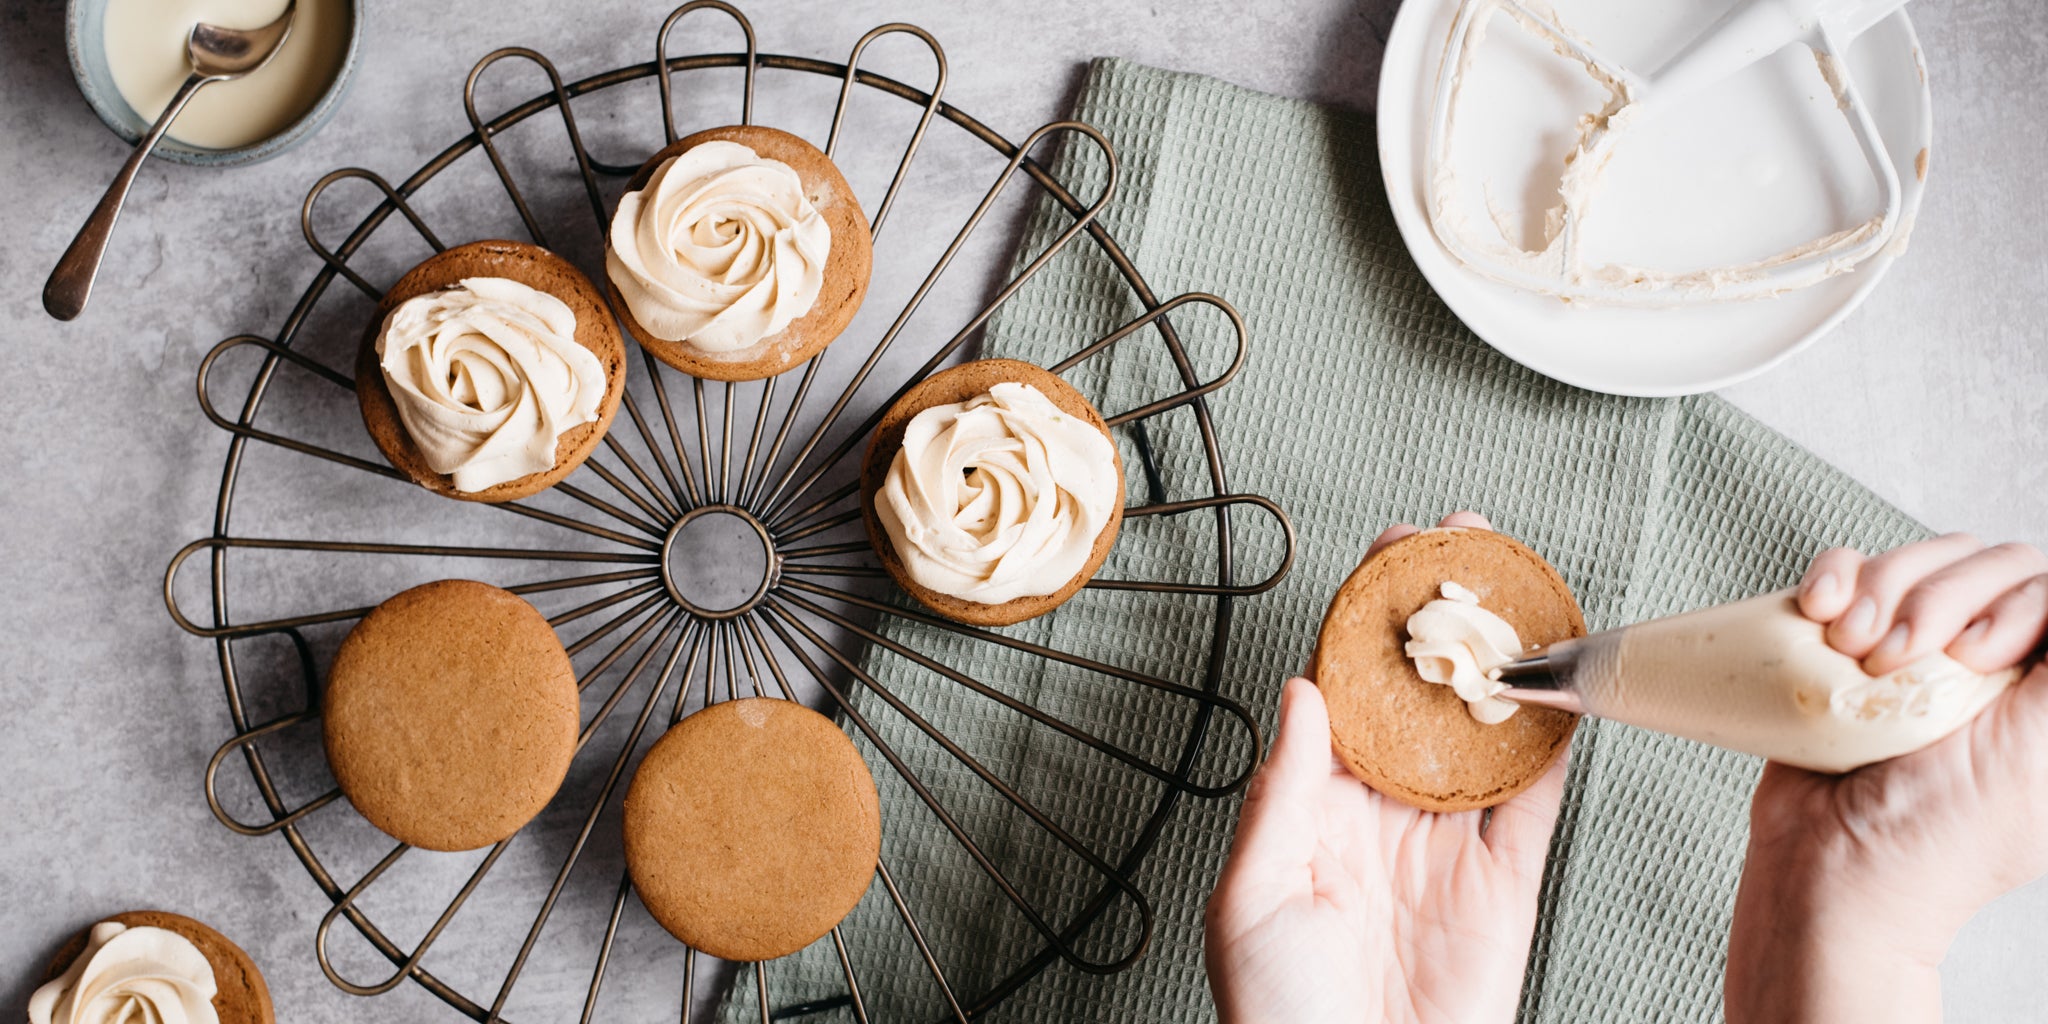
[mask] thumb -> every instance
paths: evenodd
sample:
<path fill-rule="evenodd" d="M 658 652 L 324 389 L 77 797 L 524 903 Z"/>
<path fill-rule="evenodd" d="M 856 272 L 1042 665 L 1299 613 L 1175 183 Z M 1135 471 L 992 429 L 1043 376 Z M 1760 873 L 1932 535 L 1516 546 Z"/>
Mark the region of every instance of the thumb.
<path fill-rule="evenodd" d="M 1319 790 L 1331 773 L 1330 737 L 1327 709 L 1319 690 L 1305 678 L 1290 679 L 1283 690 L 1277 735 L 1265 763 L 1252 780 L 1242 808 L 1228 868 L 1229 872 L 1248 871 L 1258 873 L 1305 865 L 1315 850 L 1315 808 Z"/>
<path fill-rule="evenodd" d="M 1332 748 L 1328 710 L 1319 688 L 1307 678 L 1297 677 L 1287 682 L 1283 691 L 1277 736 L 1265 770 L 1273 773 L 1274 785 L 1291 787 L 1299 795 L 1312 795 L 1330 773 Z"/>

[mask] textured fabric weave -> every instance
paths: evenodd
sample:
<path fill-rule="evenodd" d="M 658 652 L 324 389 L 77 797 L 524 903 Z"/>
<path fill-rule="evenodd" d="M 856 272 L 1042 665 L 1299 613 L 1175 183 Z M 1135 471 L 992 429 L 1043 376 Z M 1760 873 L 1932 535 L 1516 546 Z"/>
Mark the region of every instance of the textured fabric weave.
<path fill-rule="evenodd" d="M 1659 401 L 1600 396 L 1553 383 L 1493 353 L 1444 308 L 1405 253 L 1383 194 L 1370 119 L 1110 59 L 1094 65 L 1075 114 L 1108 134 L 1123 165 L 1118 197 L 1103 217 L 1160 297 L 1200 290 L 1228 297 L 1250 324 L 1252 353 L 1241 377 L 1210 400 L 1231 489 L 1276 498 L 1299 531 L 1299 562 L 1277 590 L 1235 603 L 1223 692 L 1252 708 L 1269 734 L 1280 682 L 1305 664 L 1326 602 L 1381 527 L 1472 507 L 1544 554 L 1569 580 L 1595 630 L 1786 586 L 1816 551 L 1837 543 L 1883 548 L 1923 536 L 1922 527 L 1715 396 Z M 1719 1021 L 1719 982 L 1756 761 L 1624 727 L 1589 721 L 1577 736 L 1565 805 L 1546 878 L 1521 1018 L 1541 1022 Z M 1135 879 L 1156 916 L 1148 954 L 1129 971 L 1097 976 L 1057 962 L 986 1016 L 994 1021 L 1197 1021 L 1213 1017 L 1202 970 L 1200 920 L 1238 809 L 1234 799 L 1181 801 Z M 866 662 L 901 702 L 1019 791 L 1084 848 L 1112 858 L 1131 846 L 1162 784 L 879 646 Z M 1041 946 L 1029 924 L 872 746 L 862 741 L 883 791 L 887 864 L 961 998 L 983 993 Z M 1188 700 L 891 618 L 886 636 L 1164 767 L 1174 764 L 1195 708 Z M 1097 895 L 1103 878 L 884 701 L 864 695 L 862 712 L 965 832 L 1056 927 Z M 1214 599 L 1093 590 L 1009 634 L 1191 686 L 1206 671 Z M 1139 313 L 1108 261 L 1084 241 L 1060 255 L 991 322 L 984 353 L 1052 364 Z M 844 929 L 872 1020 L 928 1020 L 945 1014 L 942 997 L 879 884 Z M 1102 577 L 1214 581 L 1217 533 L 1209 513 L 1130 521 Z M 1149 329 L 1069 372 L 1069 378 L 1111 415 L 1178 390 L 1165 348 Z M 1148 424 L 1169 499 L 1207 495 L 1206 465 L 1192 413 L 1179 409 Z M 830 941 L 769 969 L 776 1005 L 845 991 Z M 1224 319 L 1194 307 L 1172 318 L 1205 378 L 1228 362 Z M 1277 562 L 1278 536 L 1257 512 L 1237 510 L 1237 582 L 1259 579 Z M 1132 950 L 1138 916 L 1124 899 L 1075 945 L 1082 955 L 1110 961 Z M 1243 733 L 1220 718 L 1198 760 L 1198 783 L 1243 760 Z M 1061 157 L 1061 174 L 1090 196 L 1103 180 L 1100 160 L 1078 145 Z M 1019 266 L 1072 221 L 1049 208 L 1035 214 L 1018 255 Z M 727 1016 L 759 1019 L 745 978 Z M 1131 502 L 1145 502 L 1142 474 L 1132 473 Z M 1119 430 L 1127 467 L 1137 450 Z"/>

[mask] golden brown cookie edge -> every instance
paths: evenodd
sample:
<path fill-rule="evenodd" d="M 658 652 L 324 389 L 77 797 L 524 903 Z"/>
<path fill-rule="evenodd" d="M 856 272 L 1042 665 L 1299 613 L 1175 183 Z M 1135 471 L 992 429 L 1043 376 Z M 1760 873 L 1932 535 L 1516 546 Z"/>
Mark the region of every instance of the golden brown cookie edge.
<path fill-rule="evenodd" d="M 391 837 L 428 851 L 457 852 L 483 848 L 514 834 L 544 811 L 567 777 L 580 728 L 580 701 L 574 668 L 553 629 L 537 609 L 520 596 L 487 583 L 464 579 L 442 579 L 414 586 L 381 602 L 346 635 L 330 666 L 323 702 L 322 732 L 323 750 L 340 789 L 366 821 Z M 377 615 L 386 608 L 424 604 L 435 607 L 435 618 L 444 618 L 462 608 L 448 609 L 449 602 L 502 602 L 509 599 L 524 607 L 535 644 L 562 652 L 559 665 L 535 666 L 538 682 L 558 691 L 552 695 L 563 704 L 566 735 L 557 738 L 553 755 L 559 772 L 550 771 L 535 778 L 552 778 L 552 785 L 542 785 L 548 795 L 509 813 L 518 824 L 480 832 L 452 826 L 416 829 L 386 814 L 380 798 L 368 801 L 374 806 L 365 809 L 359 796 L 374 792 L 376 787 L 349 783 L 363 780 L 359 767 L 371 781 L 382 777 L 377 766 L 356 766 L 348 716 L 335 713 L 336 706 L 348 698 L 356 659 L 375 657 L 362 651 L 382 641 L 374 632 L 394 628 Z M 413 815 L 409 810 L 400 816 L 409 820 Z M 361 672 L 375 669 L 374 660 Z"/>
<path fill-rule="evenodd" d="M 864 897 L 879 859 L 881 835 L 879 794 L 871 770 L 852 742 L 833 720 L 802 704 L 777 698 L 761 697 L 720 701 L 689 715 L 657 740 L 636 770 L 622 805 L 621 828 L 627 870 L 648 912 L 665 931 L 692 948 L 726 960 L 752 962 L 774 959 L 800 951 L 830 932 Z M 842 741 L 830 748 L 845 758 L 842 766 L 853 779 L 866 783 L 858 789 L 864 855 L 859 873 L 849 870 L 843 892 L 823 907 L 820 916 L 835 923 L 814 931 L 796 930 L 778 940 L 762 940 L 754 944 L 718 932 L 718 923 L 705 924 L 691 919 L 692 908 L 669 907 L 658 891 L 652 897 L 642 880 L 648 869 L 640 835 L 644 832 L 644 801 L 636 798 L 644 777 L 653 786 L 681 755 L 676 745 L 704 741 L 695 734 L 721 726 L 719 719 L 739 714 L 741 707 L 753 702 L 773 700 L 777 713 L 801 712 L 807 728 L 829 745 L 828 734 Z M 816 752 L 820 746 L 809 745 L 798 748 Z"/>

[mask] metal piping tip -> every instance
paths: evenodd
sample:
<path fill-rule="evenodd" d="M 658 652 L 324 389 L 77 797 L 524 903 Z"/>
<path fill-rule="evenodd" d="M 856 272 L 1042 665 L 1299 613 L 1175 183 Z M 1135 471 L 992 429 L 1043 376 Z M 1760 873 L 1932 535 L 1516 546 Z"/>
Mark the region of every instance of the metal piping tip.
<path fill-rule="evenodd" d="M 1550 653 L 1544 649 L 1519 659 L 1502 665 L 1489 672 L 1489 676 L 1498 681 L 1508 682 L 1516 688 L 1545 689 L 1556 689 L 1562 684 Z"/>
<path fill-rule="evenodd" d="M 1507 683 L 1509 687 L 1495 696 L 1522 706 L 1547 708 L 1577 714 L 1586 713 L 1583 704 L 1572 686 L 1572 670 L 1576 660 L 1573 646 L 1567 641 L 1531 653 L 1494 669 L 1489 675 L 1497 681 Z"/>

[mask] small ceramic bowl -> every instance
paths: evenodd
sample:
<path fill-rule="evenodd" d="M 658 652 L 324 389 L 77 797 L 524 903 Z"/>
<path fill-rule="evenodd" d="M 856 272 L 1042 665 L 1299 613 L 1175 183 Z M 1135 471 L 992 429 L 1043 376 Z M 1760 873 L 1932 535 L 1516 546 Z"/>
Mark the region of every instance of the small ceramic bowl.
<path fill-rule="evenodd" d="M 207 149 L 184 143 L 167 134 L 157 145 L 151 155 L 190 165 L 219 167 L 241 165 L 268 159 L 299 143 L 325 123 L 339 104 L 355 69 L 361 42 L 361 6 L 358 0 L 342 0 L 348 15 L 344 52 L 332 82 L 307 112 L 280 131 L 251 145 L 228 149 Z M 67 48 L 73 73 L 81 92 L 101 121 L 130 144 L 137 143 L 152 124 L 129 105 L 116 86 L 106 59 L 103 33 L 107 0 L 68 0 L 66 24 Z"/>

